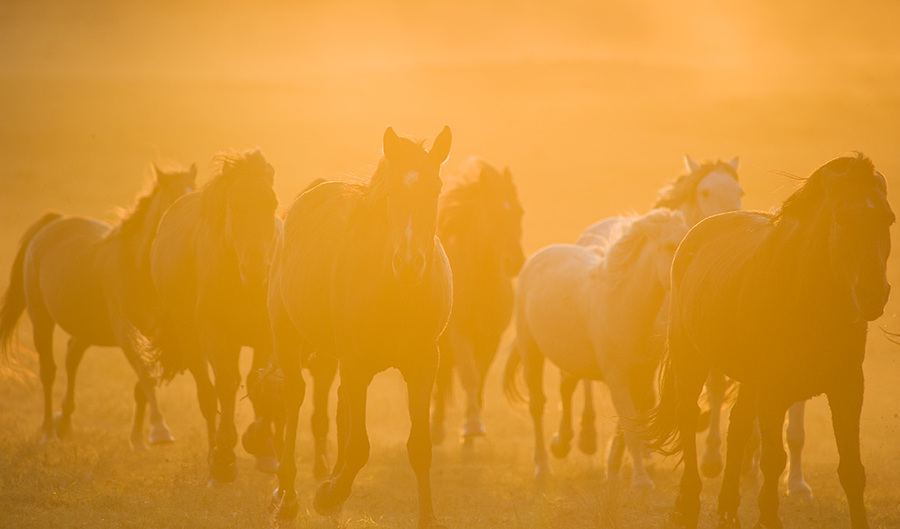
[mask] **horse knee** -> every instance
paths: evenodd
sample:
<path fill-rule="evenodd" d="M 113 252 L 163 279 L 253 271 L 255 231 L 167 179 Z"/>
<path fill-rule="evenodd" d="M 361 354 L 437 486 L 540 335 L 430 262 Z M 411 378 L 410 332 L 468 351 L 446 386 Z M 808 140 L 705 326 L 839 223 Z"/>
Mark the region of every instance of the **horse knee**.
<path fill-rule="evenodd" d="M 845 490 L 851 490 L 855 489 L 860 490 L 864 489 L 866 484 L 866 475 L 864 466 L 860 463 L 854 464 L 847 464 L 841 463 L 838 468 L 838 474 L 840 483 Z"/>

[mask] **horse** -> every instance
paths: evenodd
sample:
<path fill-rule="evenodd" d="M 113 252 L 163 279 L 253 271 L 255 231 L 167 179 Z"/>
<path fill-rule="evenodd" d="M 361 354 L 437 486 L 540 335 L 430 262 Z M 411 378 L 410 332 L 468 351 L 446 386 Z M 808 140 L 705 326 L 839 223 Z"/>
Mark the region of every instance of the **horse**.
<path fill-rule="evenodd" d="M 23 236 L 11 270 L 9 286 L 4 295 L 0 315 L 0 351 L 6 357 L 18 322 L 26 308 L 32 323 L 34 343 L 38 353 L 44 397 L 43 442 L 64 438 L 71 433 L 71 417 L 75 407 L 74 395 L 77 369 L 89 346 L 118 346 L 139 378 L 134 390 L 135 411 L 130 441 L 134 449 L 146 449 L 143 428 L 146 406 L 150 405 L 150 444 L 173 442 L 174 438 L 164 421 L 156 399 L 155 380 L 144 363 L 142 334 L 148 333 L 154 324 L 158 306 L 150 276 L 149 253 L 158 222 L 166 209 L 179 197 L 193 189 L 197 168 L 162 170 L 153 163 L 154 187 L 139 199 L 134 209 L 115 226 L 93 218 L 47 213 L 31 226 Z M 56 324 L 69 334 L 66 356 L 67 385 L 61 412 L 53 416 L 52 392 L 56 371 L 53 349 L 53 335 Z"/>
<path fill-rule="evenodd" d="M 163 310 L 152 337 L 152 345 L 164 380 L 170 380 L 178 373 L 189 369 L 197 385 L 197 396 L 207 428 L 209 451 L 210 484 L 234 481 L 236 475 L 234 448 L 238 439 L 234 419 L 236 393 L 240 384 L 239 356 L 242 345 L 254 347 L 253 371 L 267 365 L 273 356 L 266 302 L 266 283 L 276 234 L 280 229 L 280 220 L 275 215 L 278 200 L 273 190 L 274 170 L 258 148 L 244 153 L 220 153 L 213 158 L 215 174 L 202 188 L 181 198 L 172 205 L 161 220 L 150 254 L 152 276 Z M 278 465 L 270 429 L 261 428 L 259 423 L 268 424 L 253 397 L 257 420 L 244 436 L 244 448 L 256 456 L 258 470 L 272 472 Z M 208 363 L 212 365 L 215 378 L 214 387 L 209 375 Z M 216 428 L 216 417 L 220 411 L 221 417 Z"/>
<path fill-rule="evenodd" d="M 688 155 L 683 158 L 685 172 L 661 189 L 652 207 L 673 209 L 682 213 L 689 227 L 711 215 L 741 209 L 743 192 L 738 180 L 739 158 L 735 157 L 727 162 L 719 160 L 700 163 Z M 722 458 L 719 449 L 721 442 L 719 423 L 720 411 L 726 387 L 724 377 L 717 373 L 711 373 L 707 388 L 710 404 L 710 418 L 706 450 L 702 467 L 707 476 L 714 477 L 722 470 Z M 570 379 L 570 375 L 563 373 L 560 390 L 564 411 L 558 432 L 554 435 L 551 450 L 556 457 L 565 457 L 570 449 L 569 443 L 574 436 L 570 410 L 572 396 L 578 381 Z M 585 454 L 593 454 L 596 450 L 596 430 L 594 424 L 595 414 L 590 380 L 583 380 L 585 400 L 578 446 Z M 621 229 L 623 224 L 630 220 L 626 217 L 611 217 L 597 222 L 583 231 L 576 241 L 579 245 L 604 249 L 604 242 L 614 230 Z M 620 431 L 610 441 L 607 457 L 608 468 L 617 468 L 621 466 L 624 453 L 624 439 Z M 661 353 L 664 346 L 666 315 L 668 304 L 664 302 L 658 321 L 653 332 Z M 792 470 L 796 467 L 799 473 L 799 456 L 792 459 Z M 799 422 L 802 433 L 802 417 Z"/>
<path fill-rule="evenodd" d="M 626 444 L 634 460 L 631 485 L 636 489 L 653 488 L 643 463 L 644 444 L 630 420 L 637 412 L 653 406 L 653 378 L 661 355 L 651 333 L 669 286 L 669 270 L 676 247 L 688 230 L 681 212 L 662 208 L 630 220 L 620 232 L 611 234 L 604 251 L 572 244 L 555 244 L 542 249 L 528 260 L 520 273 L 515 304 L 518 362 L 509 362 L 503 378 L 507 396 L 516 398 L 515 375 L 517 363 L 523 364 L 530 398 L 530 410 L 534 424 L 536 477 L 542 478 L 550 473 L 543 437 L 542 417 L 545 400 L 542 387 L 544 358 L 550 358 L 572 381 L 583 378 L 606 381 L 623 430 Z M 619 468 L 610 467 L 607 478 L 612 482 L 619 479 Z"/>
<path fill-rule="evenodd" d="M 318 355 L 330 355 L 340 360 L 340 385 L 338 395 L 338 454 L 331 478 L 319 486 L 313 504 L 319 514 L 335 513 L 349 496 L 354 479 L 368 459 L 369 443 L 365 425 L 367 390 L 374 375 L 392 366 L 399 369 L 407 382 L 411 427 L 407 445 L 411 464 L 417 480 L 420 528 L 436 526 L 431 496 L 430 471 L 432 453 L 429 426 L 429 404 L 438 362 L 438 338 L 448 322 L 452 298 L 452 283 L 449 262 L 436 233 L 438 198 L 442 185 L 439 170 L 449 153 L 451 132 L 447 126 L 435 139 L 430 151 L 387 128 L 383 138 L 384 155 L 371 179 L 367 183 L 326 182 L 297 197 L 284 218 L 284 235 L 279 241 L 269 283 L 269 308 L 276 356 L 283 373 L 287 420 L 283 452 L 273 499 L 280 518 L 294 518 L 299 508 L 295 487 L 296 467 L 294 459 L 299 411 L 306 387 L 301 374 L 301 350 L 311 345 Z"/>
<path fill-rule="evenodd" d="M 514 291 L 511 279 L 517 275 L 525 260 L 521 244 L 521 218 L 523 213 L 509 169 L 500 172 L 483 160 L 472 158 L 463 166 L 461 178 L 442 197 L 439 210 L 437 233 L 444 246 L 453 271 L 454 305 L 446 331 L 439 340 L 440 356 L 431 421 L 432 441 L 438 445 L 444 437 L 443 425 L 446 399 L 452 387 L 452 374 L 455 366 L 466 393 L 467 417 L 461 436 L 469 442 L 486 433 L 481 417 L 484 379 L 497 351 L 501 336 L 512 316 Z"/>
<path fill-rule="evenodd" d="M 824 392 L 828 396 L 839 457 L 838 475 L 848 500 L 852 528 L 868 528 L 863 498 L 866 474 L 860 458 L 859 425 L 863 396 L 863 369 L 868 322 L 881 316 L 891 290 L 885 274 L 894 215 L 887 200 L 887 183 L 868 158 L 859 153 L 835 158 L 814 171 L 774 214 L 735 211 L 708 218 L 693 228 L 678 249 L 672 267 L 672 290 L 668 329 L 668 348 L 661 371 L 660 401 L 652 413 L 647 435 L 663 453 L 682 453 L 684 467 L 673 518 L 685 528 L 698 525 L 701 483 L 697 465 L 695 433 L 699 411 L 697 399 L 710 368 L 716 368 L 740 384 L 737 400 L 731 412 L 725 470 L 718 506 L 720 527 L 737 527 L 741 459 L 756 416 L 760 433 L 763 482 L 759 495 L 759 526 L 782 528 L 778 512 L 778 479 L 785 466 L 782 427 L 786 410 L 794 403 Z"/>

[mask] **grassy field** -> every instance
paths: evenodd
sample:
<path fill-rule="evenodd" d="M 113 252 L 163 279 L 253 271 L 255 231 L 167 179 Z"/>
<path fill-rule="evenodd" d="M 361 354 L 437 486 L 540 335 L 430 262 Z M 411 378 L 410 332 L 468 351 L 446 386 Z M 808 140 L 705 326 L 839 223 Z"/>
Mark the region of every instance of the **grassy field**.
<path fill-rule="evenodd" d="M 673 11 L 658 14 L 650 30 L 627 17 L 637 34 L 658 36 L 638 45 L 605 20 L 595 36 L 589 23 L 597 13 L 547 14 L 538 2 L 515 17 L 496 6 L 483 18 L 446 22 L 477 34 L 451 50 L 452 31 L 436 23 L 417 25 L 430 11 L 389 23 L 364 9 L 353 16 L 354 35 L 344 35 L 334 17 L 315 9 L 298 27 L 319 32 L 291 37 L 297 12 L 278 20 L 274 7 L 255 17 L 227 9 L 219 14 L 125 13 L 121 20 L 65 8 L 53 16 L 18 2 L 0 10 L 4 70 L 0 72 L 0 271 L 5 275 L 21 233 L 47 208 L 116 221 L 116 207 L 128 208 L 149 181 L 149 162 L 161 158 L 200 165 L 203 182 L 208 161 L 218 150 L 261 147 L 274 167 L 281 211 L 313 178 L 370 174 L 378 160 L 383 129 L 390 124 L 402 135 L 432 138 L 447 123 L 455 134 L 447 176 L 469 155 L 512 168 L 525 210 L 524 244 L 527 255 L 552 242 L 568 242 L 597 218 L 648 208 L 658 188 L 682 171 L 681 156 L 728 159 L 740 154 L 746 208 L 771 209 L 790 193 L 794 182 L 769 170 L 805 175 L 827 160 L 850 149 L 866 152 L 887 178 L 892 194 L 900 188 L 900 90 L 896 37 L 877 31 L 894 11 L 819 14 L 839 26 L 828 42 L 810 41 L 819 19 L 794 10 L 786 14 L 806 32 L 794 34 L 774 12 L 761 12 L 732 34 L 728 14 L 695 21 Z M 19 325 L 20 350 L 0 379 L 0 527 L 270 527 L 269 503 L 276 480 L 253 470 L 253 460 L 238 448 L 239 477 L 234 484 L 207 489 L 206 438 L 191 379 L 183 375 L 160 391 L 161 405 L 177 442 L 138 454 L 128 445 L 134 377 L 120 350 L 92 348 L 80 367 L 73 438 L 58 444 L 38 445 L 42 401 L 28 320 Z M 574 453 L 552 464 L 554 478 L 540 486 L 532 479 L 530 419 L 525 409 L 505 402 L 495 368 L 488 382 L 485 417 L 489 436 L 468 453 L 453 437 L 435 450 L 432 476 L 437 516 L 451 527 L 665 528 L 680 473 L 672 460 L 657 459 L 655 490 L 643 495 L 606 486 L 603 456 Z M 371 456 L 340 516 L 330 520 L 312 511 L 313 481 L 308 406 L 303 407 L 298 451 L 301 511 L 295 527 L 412 527 L 415 523 L 415 482 L 404 451 L 408 426 L 405 389 L 397 371 L 378 376 L 370 391 Z M 873 528 L 900 528 L 900 418 L 900 347 L 887 341 L 877 327 L 900 331 L 897 295 L 870 333 L 862 426 L 862 456 L 868 470 L 867 506 Z M 826 400 L 817 397 L 808 405 L 805 471 L 816 496 L 809 502 L 784 497 L 781 511 L 786 527 L 840 528 L 850 524 L 836 472 L 837 458 Z M 613 432 L 614 415 L 605 387 L 596 393 L 601 443 Z M 718 479 L 704 482 L 702 527 L 713 527 Z M 546 427 L 552 433 L 558 418 L 556 373 L 549 369 Z M 755 523 L 757 482 L 745 483 L 742 524 Z M 368 40 L 401 27 L 425 43 L 420 50 L 399 36 L 368 48 Z M 239 401 L 238 426 L 242 431 L 251 417 L 248 400 Z M 66 335 L 56 332 L 56 362 L 62 367 Z M 66 384 L 61 368 L 53 394 L 57 410 Z M 330 61 L 310 41 L 322 37 L 335 55 Z M 460 398 L 448 415 L 451 429 L 461 424 Z M 891 258 L 888 279 L 898 284 L 900 259 Z M 256 39 L 225 38 L 237 27 Z M 670 14 L 680 29 L 659 30 Z M 515 22 L 502 33 L 498 28 L 506 15 Z M 461 3 L 472 16 L 474 2 Z"/>

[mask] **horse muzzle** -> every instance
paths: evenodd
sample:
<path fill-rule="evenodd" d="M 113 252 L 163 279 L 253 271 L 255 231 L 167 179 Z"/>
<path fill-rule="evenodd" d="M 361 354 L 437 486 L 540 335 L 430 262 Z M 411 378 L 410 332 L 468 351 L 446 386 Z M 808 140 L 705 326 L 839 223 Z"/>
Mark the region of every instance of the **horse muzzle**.
<path fill-rule="evenodd" d="M 869 289 L 858 286 L 853 289 L 853 297 L 858 313 L 867 321 L 872 321 L 882 316 L 892 287 L 886 283 L 880 288 L 876 289 Z"/>
<path fill-rule="evenodd" d="M 395 278 L 403 284 L 408 285 L 414 285 L 420 282 L 424 276 L 426 267 L 426 261 L 423 253 L 416 253 L 405 259 L 400 253 L 395 253 L 392 259 L 392 268 Z"/>

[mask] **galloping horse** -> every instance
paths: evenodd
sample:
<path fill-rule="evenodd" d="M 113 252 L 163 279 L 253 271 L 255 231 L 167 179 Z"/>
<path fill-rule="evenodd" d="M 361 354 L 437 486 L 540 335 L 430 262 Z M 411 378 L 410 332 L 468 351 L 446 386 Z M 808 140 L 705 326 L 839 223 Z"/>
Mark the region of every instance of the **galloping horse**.
<path fill-rule="evenodd" d="M 200 409 L 207 424 L 211 482 L 231 482 L 236 476 L 234 448 L 237 438 L 234 416 L 236 393 L 240 384 L 239 357 L 241 345 L 254 347 L 253 371 L 268 364 L 272 355 L 271 337 L 265 301 L 267 277 L 276 234 L 281 222 L 275 215 L 277 200 L 272 188 L 274 170 L 257 148 L 240 154 L 221 154 L 216 156 L 217 174 L 202 188 L 177 200 L 161 220 L 151 253 L 151 271 L 164 311 L 153 337 L 153 344 L 165 379 L 188 368 L 195 379 Z M 257 457 L 257 468 L 273 472 L 277 462 L 270 434 L 253 443 L 244 444 Z M 212 365 L 215 376 L 215 387 L 209 378 L 208 361 Z M 216 412 L 222 413 L 216 430 Z M 253 401 L 258 418 L 262 412 Z"/>
<path fill-rule="evenodd" d="M 632 488 L 649 488 L 653 485 L 643 465 L 643 443 L 637 432 L 626 420 L 637 416 L 637 410 L 647 410 L 654 404 L 653 379 L 661 354 L 652 337 L 652 330 L 669 287 L 669 270 L 676 247 L 687 231 L 682 213 L 666 209 L 655 209 L 642 217 L 631 219 L 625 230 L 611 235 L 603 251 L 576 245 L 557 244 L 544 248 L 528 260 L 522 270 L 517 288 L 516 308 L 517 352 L 510 353 L 523 362 L 530 399 L 530 409 L 534 424 L 536 477 L 550 474 L 543 437 L 542 416 L 545 399 L 542 387 L 544 357 L 549 358 L 574 380 L 585 378 L 606 381 L 624 433 L 626 444 L 633 457 Z M 504 379 L 508 396 L 517 397 L 514 374 L 517 361 L 508 361 Z M 618 467 L 610 467 L 607 476 L 612 480 L 618 479 Z M 570 415 L 570 410 L 564 408 L 563 415 Z"/>
<path fill-rule="evenodd" d="M 441 181 L 439 171 L 450 150 L 450 129 L 445 127 L 435 140 L 431 152 L 387 129 L 383 140 L 384 156 L 369 183 L 326 182 L 297 197 L 285 218 L 284 235 L 276 253 L 269 288 L 269 308 L 279 365 L 283 371 L 287 421 L 284 451 L 278 472 L 279 486 L 274 495 L 281 518 L 294 518 L 299 508 L 294 484 L 296 469 L 294 458 L 299 411 L 306 387 L 301 374 L 301 347 L 311 344 L 317 353 L 339 358 L 341 379 L 338 400 L 338 456 L 331 479 L 320 486 L 315 497 L 314 508 L 322 514 L 335 512 L 349 496 L 354 479 L 368 459 L 369 443 L 365 424 L 367 389 L 374 375 L 392 366 L 399 369 L 407 382 L 411 428 L 407 448 L 418 486 L 420 527 L 435 526 L 430 487 L 431 445 L 429 426 L 429 403 L 438 361 L 437 339 L 446 325 L 450 313 L 452 284 L 448 260 L 435 234 Z"/>
<path fill-rule="evenodd" d="M 508 167 L 502 173 L 481 159 L 471 158 L 464 167 L 460 181 L 443 195 L 439 211 L 437 232 L 444 246 L 453 271 L 454 304 L 449 323 L 440 340 L 440 357 L 431 423 L 433 443 L 439 444 L 444 436 L 443 424 L 446 398 L 451 389 L 453 370 L 455 366 L 467 396 L 467 418 L 461 434 L 466 441 L 486 434 L 482 420 L 484 378 L 494 358 L 503 332 L 509 324 L 513 308 L 513 292 L 512 278 L 517 275 L 525 259 L 521 244 L 521 219 L 523 211 L 517 199 L 515 187 Z"/>
<path fill-rule="evenodd" d="M 43 441 L 69 435 L 71 428 L 71 416 L 75 408 L 74 395 L 77 369 L 87 349 L 92 345 L 120 347 L 139 379 L 134 391 L 135 413 L 130 441 L 135 449 L 147 448 L 142 434 L 146 405 L 150 404 L 151 444 L 171 442 L 173 438 L 160 413 L 155 394 L 155 381 L 144 365 L 141 334 L 146 335 L 155 323 L 158 305 L 150 276 L 149 253 L 158 222 L 166 209 L 179 197 L 193 188 L 196 175 L 196 165 L 187 170 L 160 171 L 154 164 L 155 183 L 153 189 L 139 200 L 137 206 L 115 227 L 97 219 L 48 213 L 28 229 L 23 238 L 12 268 L 9 285 L 0 310 L 0 350 L 6 354 L 19 318 L 26 309 L 32 322 L 35 347 L 39 355 L 41 380 L 44 392 Z M 67 386 L 61 413 L 53 417 L 52 390 L 56 372 L 53 350 L 53 331 L 56 324 L 70 334 L 66 356 Z"/>
<path fill-rule="evenodd" d="M 738 181 L 739 158 L 735 157 L 727 162 L 720 161 L 699 163 L 686 154 L 684 160 L 685 172 L 661 190 L 653 207 L 673 209 L 682 212 L 689 228 L 710 215 L 742 209 L 743 190 Z M 715 477 L 722 469 L 720 421 L 720 413 L 727 385 L 721 373 L 712 371 L 707 384 L 707 392 L 709 403 L 709 424 L 706 447 L 701 467 L 708 477 Z M 578 448 L 591 455 L 596 449 L 596 431 L 593 423 L 595 415 L 590 380 L 584 380 L 585 402 Z M 604 239 L 614 230 L 621 229 L 621 224 L 627 220 L 620 217 L 612 217 L 597 222 L 583 232 L 575 243 L 584 246 L 602 247 Z M 790 432 L 800 431 L 801 437 L 799 443 L 792 446 L 791 471 L 797 491 L 806 486 L 801 472 L 799 451 L 802 446 L 803 403 L 798 403 L 799 419 L 791 421 Z M 563 458 L 569 451 L 569 441 L 572 437 L 571 416 L 566 413 L 561 419 L 560 429 L 554 438 L 553 454 Z M 609 469 L 621 467 L 624 450 L 623 436 L 619 433 L 611 439 L 607 457 Z M 562 374 L 561 393 L 564 409 L 571 409 L 571 400 L 577 380 L 571 380 L 569 375 Z M 654 334 L 661 351 L 664 343 L 668 304 L 664 302 Z M 792 408 L 792 418 L 796 414 Z"/>
<path fill-rule="evenodd" d="M 868 528 L 863 499 L 865 472 L 860 458 L 859 423 L 863 397 L 863 369 L 867 323 L 882 315 L 890 290 L 886 277 L 886 263 L 890 248 L 889 226 L 896 220 L 887 200 L 886 181 L 869 159 L 859 154 L 833 159 L 814 172 L 774 215 L 755 212 L 734 212 L 711 217 L 694 227 L 680 246 L 672 266 L 672 296 L 668 333 L 669 347 L 661 374 L 661 400 L 653 412 L 649 433 L 658 449 L 682 453 L 685 464 L 675 508 L 677 523 L 694 528 L 699 520 L 701 483 L 697 465 L 695 433 L 699 411 L 696 400 L 712 367 L 741 383 L 738 398 L 731 412 L 725 473 L 718 506 L 720 527 L 737 527 L 741 459 L 756 416 L 759 425 L 762 447 L 760 464 L 764 478 L 759 497 L 759 526 L 781 528 L 778 512 L 778 479 L 786 464 L 781 432 L 785 413 L 792 403 L 823 393 L 828 396 L 840 462 L 837 473 L 848 499 L 852 528 Z"/>

